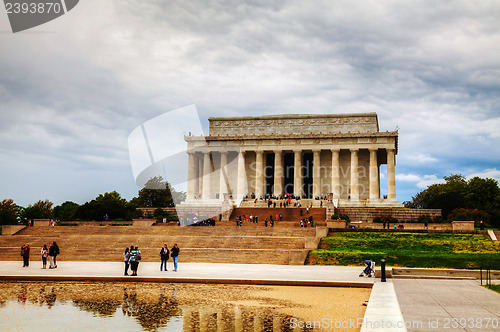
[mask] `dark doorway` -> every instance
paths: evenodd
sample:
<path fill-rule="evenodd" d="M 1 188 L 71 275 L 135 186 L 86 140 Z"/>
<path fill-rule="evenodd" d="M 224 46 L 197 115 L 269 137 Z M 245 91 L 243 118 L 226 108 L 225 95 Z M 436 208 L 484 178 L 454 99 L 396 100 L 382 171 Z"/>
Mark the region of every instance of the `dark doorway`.
<path fill-rule="evenodd" d="M 283 172 L 283 179 L 284 177 L 283 184 L 283 190 L 284 194 L 293 194 L 294 192 L 293 183 L 294 185 L 294 153 L 284 153 Z"/>
<path fill-rule="evenodd" d="M 265 180 L 265 193 L 272 194 L 274 182 L 274 167 L 275 157 L 274 153 L 267 153 L 265 156 L 266 160 L 265 167 L 265 174 L 264 172 Z"/>
<path fill-rule="evenodd" d="M 312 194 L 313 194 L 312 190 L 313 178 L 313 153 L 304 153 L 303 156 L 303 183 L 304 197 L 307 198 L 312 198 Z"/>

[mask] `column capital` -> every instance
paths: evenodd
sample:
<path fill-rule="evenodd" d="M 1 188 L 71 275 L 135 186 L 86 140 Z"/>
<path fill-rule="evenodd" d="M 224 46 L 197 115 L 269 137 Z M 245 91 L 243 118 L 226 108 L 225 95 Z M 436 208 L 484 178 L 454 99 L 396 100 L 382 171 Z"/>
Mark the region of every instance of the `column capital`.
<path fill-rule="evenodd" d="M 276 154 L 282 154 L 283 152 L 283 150 L 274 150 L 272 151 Z"/>
<path fill-rule="evenodd" d="M 340 152 L 340 148 L 334 148 L 329 150 L 332 151 L 330 152 L 336 153 Z"/>
<path fill-rule="evenodd" d="M 296 149 L 292 150 L 294 153 L 302 153 L 303 151 L 303 149 Z"/>
<path fill-rule="evenodd" d="M 349 150 L 352 152 L 357 152 L 361 149 L 357 148 L 350 148 Z"/>
<path fill-rule="evenodd" d="M 314 153 L 317 153 L 323 151 L 320 149 L 312 149 L 313 154 Z"/>
<path fill-rule="evenodd" d="M 375 151 L 375 152 L 378 151 L 378 148 L 376 148 L 370 147 L 372 148 L 368 148 L 368 149 L 370 152 Z"/>

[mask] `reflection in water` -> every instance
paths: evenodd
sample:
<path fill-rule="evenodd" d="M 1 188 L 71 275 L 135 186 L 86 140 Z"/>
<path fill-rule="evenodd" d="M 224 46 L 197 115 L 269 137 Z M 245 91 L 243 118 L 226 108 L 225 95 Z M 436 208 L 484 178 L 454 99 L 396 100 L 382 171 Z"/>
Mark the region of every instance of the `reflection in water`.
<path fill-rule="evenodd" d="M 37 283 L 17 282 L 5 282 L 0 284 L 0 318 L 0 330 L 5 316 L 1 313 L 9 302 L 26 308 L 30 307 L 45 307 L 49 310 L 63 310 L 63 314 L 55 313 L 61 317 L 67 316 L 69 320 L 75 319 L 75 313 L 69 314 L 72 306 L 83 312 L 91 313 L 94 318 L 83 316 L 82 320 L 95 320 L 98 327 L 105 330 L 124 329 L 116 324 L 126 326 L 128 330 L 163 331 L 298 331 L 290 328 L 290 320 L 295 317 L 301 320 L 311 319 L 306 312 L 311 309 L 324 307 L 324 302 L 302 304 L 291 300 L 287 297 L 271 295 L 272 292 L 285 293 L 280 287 L 258 286 L 201 285 L 197 284 L 110 283 L 44 282 Z M 44 316 L 38 313 L 40 325 L 44 326 Z M 305 317 L 297 317 L 297 313 L 304 313 Z M 78 324 L 70 320 L 67 324 Z M 368 292 L 363 296 L 370 296 Z"/>

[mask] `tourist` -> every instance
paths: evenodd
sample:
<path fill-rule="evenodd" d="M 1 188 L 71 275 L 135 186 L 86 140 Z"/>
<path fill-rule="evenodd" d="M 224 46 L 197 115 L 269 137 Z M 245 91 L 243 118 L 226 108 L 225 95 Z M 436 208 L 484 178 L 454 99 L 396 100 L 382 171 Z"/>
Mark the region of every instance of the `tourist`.
<path fill-rule="evenodd" d="M 300 227 L 304 227 L 304 222 L 302 218 L 300 221 Z"/>
<path fill-rule="evenodd" d="M 53 243 L 49 248 L 48 256 L 49 258 L 49 269 L 53 269 L 55 264 L 54 262 L 55 252 L 56 249 L 55 248 L 54 241 Z"/>
<path fill-rule="evenodd" d="M 23 267 L 29 267 L 30 248 L 29 244 L 28 244 L 21 246 L 21 254 L 23 258 Z"/>
<path fill-rule="evenodd" d="M 300 215 L 303 216 L 303 210 L 301 208 L 300 212 Z"/>
<path fill-rule="evenodd" d="M 139 262 L 141 259 L 141 253 L 136 245 L 136 247 L 134 247 L 132 246 L 130 250 L 130 267 L 132 272 L 132 276 L 137 276 L 137 272 L 139 264 Z"/>
<path fill-rule="evenodd" d="M 56 242 L 54 240 L 53 244 L 55 248 L 54 261 L 54 268 L 57 268 L 57 263 L 56 259 L 57 255 L 61 254 L 60 253 L 59 247 L 58 246 Z"/>
<path fill-rule="evenodd" d="M 483 221 L 480 221 L 480 230 L 484 230 L 484 226 Z"/>
<path fill-rule="evenodd" d="M 283 219 L 283 215 L 281 214 L 279 214 L 279 218 L 281 222 Z"/>
<path fill-rule="evenodd" d="M 44 244 L 41 250 L 42 261 L 43 265 L 42 269 L 46 269 L 48 253 L 48 250 L 46 244 Z"/>
<path fill-rule="evenodd" d="M 265 220 L 265 227 L 267 227 L 268 223 L 267 217 Z"/>
<path fill-rule="evenodd" d="M 130 263 L 129 262 L 130 258 L 130 254 L 128 246 L 126 249 L 125 247 L 125 251 L 123 255 L 124 257 L 125 270 L 124 275 L 127 276 L 128 276 L 128 271 Z"/>
<path fill-rule="evenodd" d="M 160 251 L 161 263 L 160 267 L 160 271 L 162 271 L 164 266 L 166 272 L 167 270 L 167 262 L 169 258 L 170 252 L 167 246 L 167 244 L 164 244 L 164 246 Z"/>
<path fill-rule="evenodd" d="M 174 272 L 177 272 L 177 267 L 178 257 L 180 249 L 178 247 L 176 242 L 171 250 L 171 256 L 173 260 L 174 266 Z"/>

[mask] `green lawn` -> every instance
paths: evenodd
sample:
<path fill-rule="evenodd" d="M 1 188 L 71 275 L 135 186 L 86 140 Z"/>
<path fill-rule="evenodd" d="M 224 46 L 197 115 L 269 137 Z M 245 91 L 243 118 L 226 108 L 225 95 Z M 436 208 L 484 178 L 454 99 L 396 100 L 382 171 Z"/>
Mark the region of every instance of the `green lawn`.
<path fill-rule="evenodd" d="M 344 233 L 332 233 L 327 237 L 322 239 L 317 249 L 310 252 L 306 260 L 306 264 L 315 265 L 362 265 L 362 261 L 366 259 L 373 259 L 380 267 L 380 260 L 385 259 L 388 266 L 443 268 L 457 268 L 476 269 L 489 267 L 496 270 L 500 270 L 500 243 L 494 243 L 487 235 L 475 234 L 419 233 L 398 233 L 346 232 Z"/>
<path fill-rule="evenodd" d="M 500 285 L 486 285 L 488 286 L 483 286 L 494 291 L 498 293 L 500 293 Z"/>

